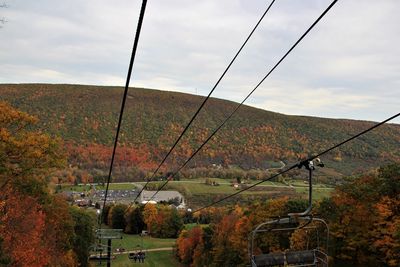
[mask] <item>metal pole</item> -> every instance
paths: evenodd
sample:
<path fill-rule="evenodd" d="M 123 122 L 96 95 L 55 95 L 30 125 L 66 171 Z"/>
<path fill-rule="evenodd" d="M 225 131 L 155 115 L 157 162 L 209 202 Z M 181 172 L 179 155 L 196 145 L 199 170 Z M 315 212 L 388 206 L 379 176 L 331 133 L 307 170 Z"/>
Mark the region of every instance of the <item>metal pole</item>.
<path fill-rule="evenodd" d="M 309 185 L 308 196 L 308 206 L 306 210 L 300 213 L 289 213 L 288 216 L 291 217 L 299 217 L 306 216 L 311 212 L 312 208 L 312 173 L 314 168 L 312 164 L 309 163 L 308 167 L 306 167 L 309 171 L 309 176 L 308 181 Z"/>
<path fill-rule="evenodd" d="M 111 267 L 111 239 L 108 239 L 107 254 L 107 267 Z"/>
<path fill-rule="evenodd" d="M 305 215 L 309 215 L 307 214 L 311 211 L 312 207 L 312 175 L 313 169 L 311 168 L 309 168 L 309 180 L 308 178 L 309 186 L 309 210 Z"/>

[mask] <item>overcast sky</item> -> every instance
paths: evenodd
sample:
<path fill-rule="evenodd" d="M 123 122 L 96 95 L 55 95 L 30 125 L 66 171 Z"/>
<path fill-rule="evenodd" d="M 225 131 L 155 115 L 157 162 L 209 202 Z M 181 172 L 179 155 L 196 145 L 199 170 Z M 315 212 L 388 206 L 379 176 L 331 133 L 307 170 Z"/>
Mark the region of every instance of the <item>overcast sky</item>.
<path fill-rule="evenodd" d="M 246 103 L 264 109 L 289 114 L 296 114 L 338 118 L 347 118 L 380 121 L 400 111 L 400 1 L 378 1 L 340 0 Z M 0 8 L 0 18 L 4 17 L 7 21 L 0 30 L 0 83 L 25 83 L 29 82 L 110 85 L 124 86 L 141 2 L 137 0 L 106 1 L 102 0 L 38 0 L 34 1 L 4 0 L 9 8 Z M 204 95 L 208 93 L 270 2 L 263 0 L 149 0 L 130 86 L 136 86 Z M 326 0 L 277 0 L 268 14 L 216 91 L 213 96 L 240 102 L 331 2 Z"/>

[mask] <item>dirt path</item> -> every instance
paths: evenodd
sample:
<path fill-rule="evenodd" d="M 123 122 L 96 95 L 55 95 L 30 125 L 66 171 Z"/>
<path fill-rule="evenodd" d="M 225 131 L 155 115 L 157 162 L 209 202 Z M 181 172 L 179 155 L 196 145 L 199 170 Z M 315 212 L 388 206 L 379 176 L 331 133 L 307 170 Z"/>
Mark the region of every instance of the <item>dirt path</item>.
<path fill-rule="evenodd" d="M 146 249 L 143 250 L 146 252 L 163 251 L 168 251 L 173 250 L 173 247 L 164 247 L 160 248 Z M 124 254 L 135 253 L 139 251 L 137 250 L 133 250 L 131 251 L 126 251 L 119 253 L 114 253 L 117 254 Z"/>

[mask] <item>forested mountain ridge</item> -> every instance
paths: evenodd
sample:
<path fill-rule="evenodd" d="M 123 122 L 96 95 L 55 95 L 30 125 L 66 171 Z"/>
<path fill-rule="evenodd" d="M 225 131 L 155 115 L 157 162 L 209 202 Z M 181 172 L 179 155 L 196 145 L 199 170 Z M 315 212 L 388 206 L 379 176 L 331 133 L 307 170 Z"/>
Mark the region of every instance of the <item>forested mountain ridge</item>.
<path fill-rule="evenodd" d="M 216 163 L 225 166 L 237 165 L 245 169 L 270 167 L 271 162 L 282 160 L 292 162 L 311 153 L 319 152 L 373 125 L 373 122 L 300 116 L 289 116 L 243 105 L 236 114 L 193 161 L 192 166 L 209 166 Z M 122 87 L 52 84 L 0 84 L 0 99 L 23 111 L 38 117 L 40 121 L 37 127 L 48 133 L 61 136 L 64 140 L 72 163 L 85 162 L 80 164 L 88 168 L 92 165 L 100 169 L 108 164 L 123 91 Z M 137 88 L 131 88 L 127 100 L 120 139 L 121 146 L 116 161 L 142 169 L 152 169 L 165 154 L 188 122 L 203 100 L 203 97 L 180 93 Z M 326 156 L 333 164 L 342 163 L 349 169 L 348 159 L 352 159 L 356 163 L 350 167 L 356 168 L 365 163 L 378 165 L 384 162 L 400 160 L 400 124 L 387 124 L 340 148 Z M 222 121 L 236 107 L 237 103 L 219 99 L 210 99 L 178 146 L 167 164 L 174 166 L 181 164 Z"/>

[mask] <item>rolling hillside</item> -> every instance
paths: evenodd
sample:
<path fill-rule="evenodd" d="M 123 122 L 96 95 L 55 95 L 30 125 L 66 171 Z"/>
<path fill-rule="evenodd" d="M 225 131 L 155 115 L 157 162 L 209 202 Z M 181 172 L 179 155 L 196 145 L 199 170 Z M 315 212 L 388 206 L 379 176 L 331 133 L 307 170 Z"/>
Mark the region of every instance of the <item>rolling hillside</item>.
<path fill-rule="evenodd" d="M 191 167 L 208 166 L 219 163 L 223 166 L 238 166 L 244 169 L 273 167 L 274 162 L 281 161 L 292 162 L 311 153 L 320 151 L 372 125 L 374 122 L 284 115 L 250 107 L 244 105 L 236 115 L 213 139 L 204 150 L 193 162 Z M 40 119 L 37 127 L 50 134 L 62 136 L 69 155 L 70 163 L 89 169 L 93 168 L 104 169 L 108 164 L 119 111 L 123 88 L 79 85 L 43 84 L 0 84 L 0 99 L 22 110 L 35 115 Z M 134 167 L 141 170 L 151 170 L 166 153 L 202 101 L 203 97 L 180 93 L 136 88 L 131 88 L 127 102 L 117 158 L 117 167 Z M 337 173 L 347 173 L 386 162 L 400 160 L 400 125 L 386 125 L 331 153 L 325 158 Z M 183 162 L 227 115 L 236 107 L 236 103 L 218 99 L 211 99 L 182 140 L 179 147 L 167 163 L 166 171 Z"/>

